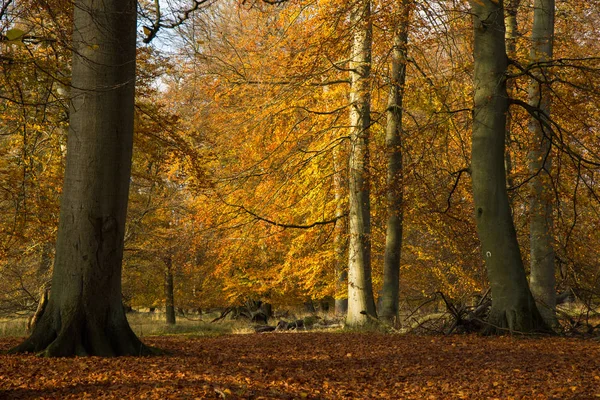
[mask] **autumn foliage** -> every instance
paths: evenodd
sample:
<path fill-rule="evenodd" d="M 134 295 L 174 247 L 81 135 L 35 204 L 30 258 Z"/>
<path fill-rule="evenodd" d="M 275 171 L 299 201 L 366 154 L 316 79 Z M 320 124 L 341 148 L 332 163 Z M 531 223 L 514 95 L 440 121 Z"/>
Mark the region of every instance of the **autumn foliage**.
<path fill-rule="evenodd" d="M 184 15 L 173 8 L 163 16 L 182 23 L 162 31 L 150 45 L 139 43 L 137 55 L 135 138 L 123 268 L 123 303 L 134 308 L 163 308 L 166 303 L 165 281 L 172 279 L 175 306 L 185 311 L 242 304 L 247 299 L 261 299 L 283 309 L 345 295 L 346 287 L 339 284 L 340 266 L 347 262 L 348 175 L 350 90 L 349 61 L 354 26 L 348 17 L 352 3 L 335 0 L 291 0 L 283 3 L 222 1 Z M 369 153 L 373 287 L 377 298 L 381 288 L 386 229 L 386 174 L 385 119 L 390 81 L 390 60 L 398 3 L 410 6 L 402 126 L 403 177 L 403 235 L 400 286 L 401 306 L 412 310 L 439 291 L 458 303 L 467 303 L 490 287 L 473 217 L 474 209 L 470 177 L 473 91 L 473 28 L 468 1 L 372 1 L 373 43 L 369 87 L 371 114 Z M 0 64 L 0 235 L 0 314 L 29 315 L 34 311 L 51 274 L 67 139 L 70 71 L 71 8 L 57 1 L 16 2 L 1 19 Z M 551 233 L 556 265 L 556 292 L 570 292 L 593 309 L 600 283 L 598 212 L 600 68 L 599 64 L 598 1 L 557 1 L 554 59 L 541 67 L 530 59 L 533 0 L 514 3 L 518 33 L 510 42 L 513 47 L 507 73 L 510 102 L 506 151 L 511 163 L 506 172 L 511 211 L 524 264 L 530 263 L 530 194 L 526 186 L 533 177 L 528 156 L 537 145 L 528 128 L 532 115 L 526 106 L 529 84 L 543 66 L 552 109 L 552 145 L 548 153 L 555 167 L 548 173 L 552 190 L 546 193 L 553 205 Z M 151 1 L 140 2 L 140 25 L 149 25 L 157 11 Z M 9 41 L 8 31 L 25 34 Z"/>

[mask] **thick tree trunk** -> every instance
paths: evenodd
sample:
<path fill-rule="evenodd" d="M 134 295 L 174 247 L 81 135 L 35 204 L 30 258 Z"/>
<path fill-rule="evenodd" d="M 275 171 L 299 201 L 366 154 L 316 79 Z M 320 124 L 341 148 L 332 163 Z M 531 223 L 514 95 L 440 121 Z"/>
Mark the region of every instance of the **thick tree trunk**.
<path fill-rule="evenodd" d="M 529 183 L 530 191 L 530 250 L 531 262 L 530 287 L 540 312 L 545 321 L 551 326 L 558 326 L 555 312 L 556 301 L 555 280 L 555 266 L 552 231 L 553 220 L 552 189 L 551 175 L 552 161 L 550 152 L 551 146 L 549 132 L 545 132 L 542 124 L 536 119 L 532 119 L 529 128 L 534 140 L 535 148 L 529 153 L 529 172 L 533 177 Z M 554 22 L 555 6 L 554 0 L 536 0 L 534 7 L 534 16 L 530 62 L 533 63 L 551 60 L 553 55 Z M 549 91 L 542 90 L 547 87 L 537 80 L 532 80 L 529 91 L 529 104 L 540 109 L 544 115 L 550 116 L 550 100 Z M 533 69 L 532 75 L 540 80 L 544 79 L 544 68 Z"/>
<path fill-rule="evenodd" d="M 99 355 L 107 356 L 148 354 L 150 350 L 142 344 L 129 327 L 123 308 L 121 297 L 121 275 L 124 231 L 131 163 L 133 124 L 135 68 L 136 2 L 132 0 L 79 0 L 75 2 L 73 41 L 74 48 L 72 73 L 73 97 L 71 103 L 66 167 L 52 284 L 49 301 L 31 336 L 12 352 L 39 352 L 47 356 Z"/>
<path fill-rule="evenodd" d="M 333 151 L 334 178 L 333 176 L 334 193 L 336 204 L 336 217 L 337 219 L 335 227 L 333 241 L 335 256 L 335 263 L 334 267 L 335 275 L 335 314 L 339 316 L 346 315 L 348 309 L 347 284 L 347 237 L 347 226 L 344 217 L 346 207 L 343 201 L 345 191 L 344 189 L 346 182 L 343 165 L 340 160 L 342 158 L 340 146 L 336 146 Z"/>
<path fill-rule="evenodd" d="M 488 320 L 487 333 L 518 332 L 530 332 L 546 330 L 546 326 L 537 309 L 529 288 L 523 265 L 508 201 L 504 160 L 506 121 L 508 106 L 505 76 L 507 65 L 503 8 L 502 1 L 488 0 L 472 0 L 471 5 L 473 14 L 475 71 L 474 76 L 475 93 L 474 100 L 472 155 L 472 176 L 477 228 L 491 286 L 492 298 L 492 306 Z"/>
<path fill-rule="evenodd" d="M 350 116 L 349 196 L 349 254 L 348 277 L 348 310 L 346 323 L 351 326 L 364 325 L 369 320 L 367 315 L 376 316 L 371 277 L 371 248 L 369 150 L 370 106 L 370 81 L 372 26 L 370 19 L 370 0 L 360 0 L 355 4 L 351 17 L 353 28 L 353 37 L 352 54 L 350 64 L 351 86 L 350 99 L 351 103 Z"/>
<path fill-rule="evenodd" d="M 383 286 L 381 294 L 381 309 L 379 313 L 382 318 L 392 321 L 398 317 L 399 297 L 399 279 L 401 256 L 403 224 L 403 182 L 402 137 L 402 116 L 403 96 L 406 73 L 406 65 L 408 30 L 410 11 L 410 0 L 400 0 L 399 5 L 400 9 L 398 13 L 399 17 L 395 31 L 391 65 L 390 90 L 387 107 L 386 148 L 388 161 L 387 174 L 387 224 L 383 274 Z"/>
<path fill-rule="evenodd" d="M 174 293 L 174 280 L 172 266 L 172 257 L 168 256 L 165 260 L 165 283 L 164 287 L 165 291 L 166 321 L 167 324 L 175 324 L 176 322 L 175 308 Z"/>

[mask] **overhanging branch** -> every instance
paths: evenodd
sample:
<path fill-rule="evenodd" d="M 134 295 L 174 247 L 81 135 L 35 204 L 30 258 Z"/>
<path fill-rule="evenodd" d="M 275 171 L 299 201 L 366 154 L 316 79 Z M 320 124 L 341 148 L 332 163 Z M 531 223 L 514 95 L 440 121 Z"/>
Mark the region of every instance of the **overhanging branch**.
<path fill-rule="evenodd" d="M 337 216 L 331 219 L 326 220 L 318 221 L 308 224 L 294 224 L 277 222 L 267 218 L 261 216 L 251 210 L 250 210 L 243 205 L 239 205 L 233 204 L 221 199 L 227 206 L 239 209 L 250 215 L 254 218 L 258 220 L 269 224 L 275 226 L 280 227 L 286 229 L 310 229 L 317 226 L 325 225 L 334 224 L 340 219 L 344 218 L 349 214 L 345 213 Z"/>

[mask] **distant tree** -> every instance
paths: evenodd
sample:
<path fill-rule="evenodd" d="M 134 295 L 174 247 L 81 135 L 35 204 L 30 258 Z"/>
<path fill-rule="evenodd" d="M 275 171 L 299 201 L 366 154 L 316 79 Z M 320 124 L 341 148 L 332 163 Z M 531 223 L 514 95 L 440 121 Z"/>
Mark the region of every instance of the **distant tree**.
<path fill-rule="evenodd" d="M 387 225 L 384 264 L 384 270 L 380 317 L 392 320 L 398 316 L 399 300 L 399 279 L 402 243 L 403 225 L 403 163 L 402 140 L 402 113 L 404 90 L 406 75 L 408 28 L 411 4 L 409 0 L 399 1 L 399 9 L 395 30 L 391 64 L 390 89 L 387 108 L 386 147 L 388 161 L 387 174 Z"/>
<path fill-rule="evenodd" d="M 553 196 L 551 172 L 552 168 L 551 133 L 538 119 L 532 118 L 529 125 L 529 129 L 533 137 L 534 147 L 529 155 L 529 172 L 532 177 L 529 183 L 531 193 L 530 208 L 530 254 L 531 258 L 530 273 L 530 287 L 540 312 L 545 320 L 551 327 L 558 324 L 555 313 L 556 299 L 555 254 L 553 244 L 552 222 L 553 218 Z M 554 0 L 536 0 L 534 7 L 534 16 L 531 41 L 530 63 L 540 63 L 552 61 L 553 53 L 555 6 Z M 540 118 L 546 118 L 546 124 L 550 115 L 550 88 L 544 84 L 547 68 L 541 67 L 532 71 L 533 78 L 529 90 L 529 105 L 540 110 Z"/>

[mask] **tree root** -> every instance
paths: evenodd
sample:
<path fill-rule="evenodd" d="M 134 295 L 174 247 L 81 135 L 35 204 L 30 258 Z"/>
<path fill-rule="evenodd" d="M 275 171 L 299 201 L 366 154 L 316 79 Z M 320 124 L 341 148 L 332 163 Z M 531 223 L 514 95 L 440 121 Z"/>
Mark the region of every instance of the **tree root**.
<path fill-rule="evenodd" d="M 94 356 L 110 357 L 119 356 L 146 356 L 159 354 L 160 350 L 144 345 L 130 328 L 125 317 L 108 320 L 106 324 L 101 324 L 89 318 L 80 310 L 75 312 L 71 318 L 63 322 L 60 313 L 54 312 L 49 305 L 47 310 L 36 325 L 31 336 L 19 345 L 9 350 L 9 353 L 36 353 L 40 356 L 47 357 Z"/>

